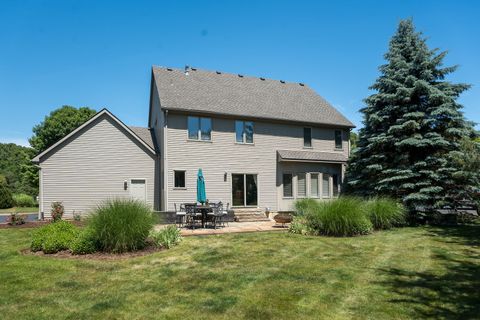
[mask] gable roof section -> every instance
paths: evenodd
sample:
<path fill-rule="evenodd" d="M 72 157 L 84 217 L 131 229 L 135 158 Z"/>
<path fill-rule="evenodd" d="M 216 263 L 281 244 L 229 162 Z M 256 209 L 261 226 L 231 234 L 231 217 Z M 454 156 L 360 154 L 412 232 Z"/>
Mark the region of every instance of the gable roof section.
<path fill-rule="evenodd" d="M 151 148 L 155 150 L 155 146 L 154 137 L 152 130 L 148 128 L 142 127 L 132 126 L 128 126 L 137 136 L 139 138 L 144 142 Z"/>
<path fill-rule="evenodd" d="M 279 157 L 279 161 L 288 161 L 311 162 L 339 163 L 347 162 L 348 158 L 342 153 L 324 152 L 304 151 L 282 150 L 277 150 Z"/>
<path fill-rule="evenodd" d="M 261 119 L 308 123 L 322 125 L 350 128 L 356 127 L 324 99 L 308 86 L 300 83 L 293 83 L 262 78 L 251 77 L 235 74 L 208 71 L 192 68 L 188 69 L 188 76 L 183 70 L 153 66 L 152 73 L 163 109 L 181 111 L 244 117 L 251 117 Z"/>
<path fill-rule="evenodd" d="M 141 138 L 136 132 L 126 125 L 109 111 L 107 109 L 103 109 L 100 111 L 87 121 L 83 124 L 78 127 L 70 133 L 39 154 L 32 159 L 32 162 L 39 163 L 42 157 L 56 149 L 59 145 L 68 140 L 68 139 L 103 115 L 105 115 L 109 117 L 118 124 L 124 129 L 133 137 L 137 140 L 146 148 L 155 155 L 155 148 Z M 139 129 L 145 129 L 144 127 Z M 136 131 L 140 133 L 139 130 Z M 153 146 L 153 141 L 151 143 Z M 149 140 L 145 137 L 144 138 L 148 140 Z"/>

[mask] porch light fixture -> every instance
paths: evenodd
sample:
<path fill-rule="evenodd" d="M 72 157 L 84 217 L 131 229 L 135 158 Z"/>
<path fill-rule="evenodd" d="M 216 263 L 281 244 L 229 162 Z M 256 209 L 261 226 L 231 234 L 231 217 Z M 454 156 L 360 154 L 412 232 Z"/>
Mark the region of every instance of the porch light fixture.
<path fill-rule="evenodd" d="M 123 186 L 125 191 L 128 189 L 128 184 L 127 180 L 124 180 Z"/>
<path fill-rule="evenodd" d="M 227 182 L 227 172 L 224 172 L 224 182 Z"/>

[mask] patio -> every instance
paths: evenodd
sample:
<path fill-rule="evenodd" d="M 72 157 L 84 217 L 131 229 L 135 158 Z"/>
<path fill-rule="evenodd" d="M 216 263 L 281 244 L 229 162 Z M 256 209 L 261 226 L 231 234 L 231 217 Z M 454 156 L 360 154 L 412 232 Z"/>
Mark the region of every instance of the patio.
<path fill-rule="evenodd" d="M 209 235 L 219 234 L 238 233 L 256 232 L 277 231 L 287 231 L 288 227 L 284 227 L 280 224 L 275 223 L 275 221 L 262 221 L 260 222 L 230 222 L 224 226 L 216 229 L 212 228 L 198 228 L 194 229 L 182 227 L 181 232 L 182 236 Z M 167 224 L 161 224 L 155 226 L 155 230 L 159 230 L 167 226 Z"/>

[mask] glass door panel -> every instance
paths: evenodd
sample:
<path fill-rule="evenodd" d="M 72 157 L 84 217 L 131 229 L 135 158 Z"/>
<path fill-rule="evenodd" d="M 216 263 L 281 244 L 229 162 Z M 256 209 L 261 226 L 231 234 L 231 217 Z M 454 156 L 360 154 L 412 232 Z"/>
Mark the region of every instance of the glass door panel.
<path fill-rule="evenodd" d="M 257 201 L 257 175 L 255 175 L 247 174 L 246 176 L 245 174 L 246 184 L 246 206 L 257 206 L 258 202 Z"/>
<path fill-rule="evenodd" d="M 244 206 L 244 200 L 245 196 L 244 191 L 244 175 L 242 174 L 232 174 L 232 202 L 233 206 Z"/>

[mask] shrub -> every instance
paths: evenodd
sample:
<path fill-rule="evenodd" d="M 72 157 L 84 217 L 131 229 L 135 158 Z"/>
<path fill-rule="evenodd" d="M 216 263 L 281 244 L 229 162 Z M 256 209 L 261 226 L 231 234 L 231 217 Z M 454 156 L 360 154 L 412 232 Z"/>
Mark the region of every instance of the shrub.
<path fill-rule="evenodd" d="M 180 231 L 175 225 L 170 225 L 165 228 L 159 231 L 151 231 L 150 235 L 156 247 L 163 247 L 168 249 L 178 244 L 182 240 Z"/>
<path fill-rule="evenodd" d="M 97 251 L 96 248 L 96 244 L 94 239 L 92 230 L 88 228 L 86 228 L 77 235 L 77 236 L 72 242 L 70 246 L 70 251 L 71 249 L 72 254 L 77 254 L 77 255 L 93 253 Z"/>
<path fill-rule="evenodd" d="M 140 249 L 144 247 L 150 231 L 153 227 L 153 219 L 151 210 L 143 203 L 135 200 L 126 200 L 116 199 L 107 201 L 98 207 L 90 217 L 88 225 L 92 230 L 93 238 L 97 245 L 99 250 L 103 251 L 119 253 L 127 251 L 131 251 Z"/>
<path fill-rule="evenodd" d="M 304 217 L 300 217 L 296 216 L 298 217 L 294 217 L 289 227 L 289 232 L 295 234 L 300 234 L 305 235 L 313 233 L 311 231 L 306 224 L 306 221 Z"/>
<path fill-rule="evenodd" d="M 14 202 L 15 206 L 20 207 L 34 207 L 37 205 L 35 201 L 32 196 L 25 194 L 14 194 L 13 197 Z"/>
<path fill-rule="evenodd" d="M 309 210 L 305 215 L 307 227 L 316 233 L 334 236 L 351 236 L 371 233 L 372 228 L 372 224 L 365 214 L 364 207 L 362 204 L 362 200 L 352 197 L 343 197 L 329 201 L 321 202 L 315 210 Z"/>
<path fill-rule="evenodd" d="M 299 216 L 303 216 L 309 212 L 314 211 L 319 209 L 320 203 L 319 201 L 312 199 L 302 199 L 297 201 L 296 201 L 294 205 L 295 209 L 295 214 Z"/>
<path fill-rule="evenodd" d="M 51 215 L 53 220 L 56 221 L 61 220 L 64 213 L 64 207 L 62 203 L 63 202 L 53 202 L 51 205 Z"/>
<path fill-rule="evenodd" d="M 60 220 L 61 221 L 54 222 L 42 227 L 35 231 L 32 237 L 31 248 L 32 251 L 42 251 L 46 253 L 55 253 L 59 251 L 66 250 L 70 248 L 72 242 L 77 236 L 79 232 L 78 228 L 69 222 Z"/>
<path fill-rule="evenodd" d="M 400 226 L 406 223 L 406 211 L 403 205 L 394 200 L 390 198 L 372 198 L 364 204 L 366 213 L 372 224 L 375 229 L 389 229 L 396 226 Z"/>
<path fill-rule="evenodd" d="M 14 203 L 12 196 L 12 194 L 8 187 L 5 183 L 0 183 L 0 209 L 10 208 L 13 207 Z"/>
<path fill-rule="evenodd" d="M 9 218 L 8 220 L 8 224 L 11 225 L 20 225 L 25 224 L 25 218 L 24 216 L 17 213 L 11 213 Z"/>

